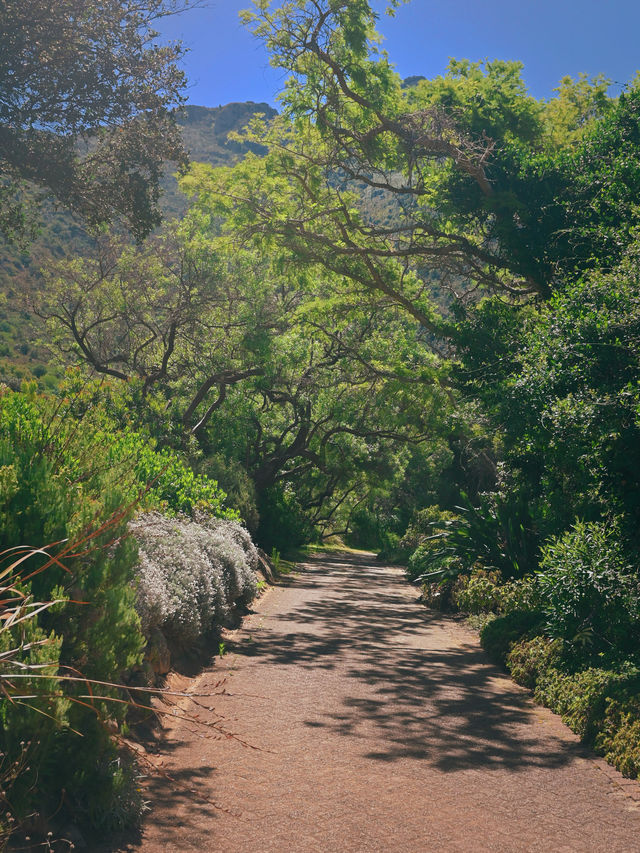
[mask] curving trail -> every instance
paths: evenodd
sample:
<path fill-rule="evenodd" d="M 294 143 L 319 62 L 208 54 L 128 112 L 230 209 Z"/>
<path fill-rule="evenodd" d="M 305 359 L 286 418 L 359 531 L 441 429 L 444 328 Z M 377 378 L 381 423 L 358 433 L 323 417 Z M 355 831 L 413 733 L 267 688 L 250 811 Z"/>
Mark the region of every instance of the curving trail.
<path fill-rule="evenodd" d="M 252 746 L 244 746 L 235 739 L 212 739 L 205 730 L 183 721 L 167 730 L 159 761 L 177 784 L 157 775 L 146 784 L 153 808 L 140 840 L 118 848 L 139 853 L 205 851 L 217 853 L 420 853 L 427 851 L 538 851 L 542 852 L 640 851 L 640 785 L 623 777 L 584 749 L 555 715 L 534 705 L 527 694 L 489 663 L 473 634 L 453 618 L 425 611 L 399 569 L 378 567 L 370 554 L 322 557 L 303 566 L 298 576 L 266 593 L 240 629 L 228 635 L 229 652 L 190 686 L 194 693 L 206 692 L 224 677 L 226 693 L 208 701 L 225 719 L 226 728 Z"/>

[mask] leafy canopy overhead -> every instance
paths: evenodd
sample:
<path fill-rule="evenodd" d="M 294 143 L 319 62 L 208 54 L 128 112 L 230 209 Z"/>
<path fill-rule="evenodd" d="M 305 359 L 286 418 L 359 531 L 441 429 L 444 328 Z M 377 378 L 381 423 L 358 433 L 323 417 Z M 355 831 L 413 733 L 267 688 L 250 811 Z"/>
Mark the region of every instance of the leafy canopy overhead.
<path fill-rule="evenodd" d="M 271 53 L 271 63 L 289 73 L 281 98 L 285 115 L 253 139 L 269 146 L 266 158 L 248 160 L 231 172 L 198 176 L 199 191 L 218 198 L 219 212 L 237 233 L 288 248 L 296 257 L 320 264 L 348 280 L 388 296 L 437 336 L 449 332 L 435 317 L 424 288 L 424 270 L 432 271 L 459 296 L 479 288 L 516 298 L 545 297 L 568 275 L 588 269 L 598 257 L 613 265 L 619 261 L 638 217 L 632 201 L 640 188 L 636 156 L 640 102 L 635 88 L 617 102 L 607 97 L 604 78 L 563 80 L 557 97 L 545 104 L 527 95 L 520 62 L 452 60 L 444 76 L 403 84 L 379 45 L 374 14 L 367 0 L 289 0 L 281 3 L 258 2 L 244 18 Z M 363 193 L 376 198 L 376 210 L 362 203 Z M 609 224 L 615 221 L 624 224 L 616 236 Z"/>

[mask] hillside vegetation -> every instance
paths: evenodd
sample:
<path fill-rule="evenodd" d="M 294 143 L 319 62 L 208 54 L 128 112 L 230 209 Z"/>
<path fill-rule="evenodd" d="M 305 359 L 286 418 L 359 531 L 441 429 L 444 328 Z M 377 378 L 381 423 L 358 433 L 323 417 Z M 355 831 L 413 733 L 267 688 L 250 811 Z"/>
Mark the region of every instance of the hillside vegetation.
<path fill-rule="evenodd" d="M 52 258 L 61 258 L 70 253 L 83 254 L 91 251 L 94 241 L 82 219 L 50 202 L 44 209 L 38 235 L 25 252 L 8 243 L 4 243 L 0 265 L 0 378 L 13 387 L 18 387 L 22 380 L 36 378 L 43 387 L 54 388 L 60 377 L 60 367 L 51 364 L 51 354 L 43 344 L 41 324 L 31 309 L 33 297 L 42 286 L 40 268 Z M 186 105 L 177 113 L 177 124 L 186 151 L 192 160 L 217 166 L 231 164 L 245 153 L 247 146 L 229 139 L 229 134 L 242 130 L 255 114 L 263 114 L 269 118 L 275 111 L 268 104 L 242 102 L 211 108 Z M 186 200 L 179 191 L 175 175 L 177 164 L 167 164 L 164 169 L 160 207 L 165 217 L 169 219 L 180 216 L 186 211 Z"/>
<path fill-rule="evenodd" d="M 366 0 L 283 0 L 270 12 L 261 2 L 245 19 L 286 77 L 279 115 L 259 104 L 185 108 L 181 132 L 193 159 L 174 184 L 165 174 L 166 223 L 145 236 L 109 207 L 92 239 L 62 209 L 51 215 L 27 257 L 6 253 L 1 329 L 5 379 L 0 400 L 0 548 L 5 558 L 1 723 L 6 834 L 14 821 L 38 828 L 53 815 L 72 815 L 93 833 L 139 821 L 143 810 L 122 736 L 146 703 L 140 698 L 181 648 L 214 643 L 215 629 L 255 595 L 255 544 L 272 553 L 337 537 L 404 563 L 429 604 L 472 614 L 487 649 L 625 774 L 638 776 L 640 637 L 640 278 L 640 89 L 637 78 L 614 98 L 604 77 L 562 80 L 553 98 L 539 101 L 527 93 L 519 62 L 452 60 L 440 76 L 402 81 L 376 45 L 375 16 Z M 30 338 L 36 326 L 48 354 Z M 18 300 L 27 291 L 35 315 Z M 56 813 L 62 771 L 65 795 Z M 34 773 L 42 789 L 35 802 Z"/>

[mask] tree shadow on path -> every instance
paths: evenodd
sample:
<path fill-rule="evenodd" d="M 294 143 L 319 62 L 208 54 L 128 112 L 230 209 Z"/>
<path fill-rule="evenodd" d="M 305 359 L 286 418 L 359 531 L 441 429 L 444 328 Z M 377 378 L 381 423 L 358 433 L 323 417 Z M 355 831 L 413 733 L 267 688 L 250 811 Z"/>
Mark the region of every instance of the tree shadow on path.
<path fill-rule="evenodd" d="M 456 618 L 430 612 L 416 602 L 415 595 L 398 571 L 381 568 L 362 556 L 333 558 L 304 565 L 296 586 L 317 592 L 295 609 L 272 617 L 269 625 L 242 653 L 259 659 L 261 663 L 333 672 L 353 682 L 338 710 L 321 710 L 305 723 L 310 728 L 361 740 L 364 757 L 390 763 L 405 759 L 424 761 L 441 771 L 508 769 L 515 772 L 534 766 L 545 768 L 561 768 L 587 752 L 567 734 L 566 738 L 555 735 L 541 724 L 547 717 L 539 715 L 529 697 L 490 662 L 482 649 L 459 627 Z"/>

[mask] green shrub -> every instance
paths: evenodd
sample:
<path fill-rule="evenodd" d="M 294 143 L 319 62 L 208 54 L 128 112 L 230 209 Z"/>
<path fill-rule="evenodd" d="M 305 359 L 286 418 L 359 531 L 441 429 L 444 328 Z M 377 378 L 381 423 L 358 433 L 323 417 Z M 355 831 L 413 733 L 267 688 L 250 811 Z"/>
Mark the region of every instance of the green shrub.
<path fill-rule="evenodd" d="M 563 721 L 585 742 L 591 745 L 612 764 L 626 775 L 635 778 L 640 774 L 640 673 L 636 667 L 627 663 L 616 669 L 590 667 L 577 671 L 567 671 L 566 644 L 561 640 L 539 636 L 514 644 L 507 658 L 507 665 L 515 681 L 533 690 L 535 700 L 562 716 Z"/>
<path fill-rule="evenodd" d="M 475 615 L 497 611 L 500 601 L 499 572 L 491 572 L 480 569 L 474 569 L 469 577 L 465 578 L 463 582 L 454 593 L 453 600 L 458 609 L 470 614 Z"/>
<path fill-rule="evenodd" d="M 624 658 L 625 653 L 637 653 L 640 648 L 640 586 L 638 578 L 626 563 L 619 541 L 619 533 L 614 525 L 578 522 L 571 530 L 544 547 L 538 580 L 546 619 L 546 630 L 550 636 L 564 639 L 578 654 L 593 658 L 600 653 L 617 654 Z"/>
<path fill-rule="evenodd" d="M 259 519 L 256 491 L 253 482 L 244 467 L 235 460 L 227 458 L 222 454 L 214 454 L 205 458 L 199 465 L 199 473 L 214 481 L 218 482 L 226 494 L 228 504 L 236 510 L 250 532 L 254 533 L 258 527 Z"/>
<path fill-rule="evenodd" d="M 542 613 L 534 611 L 516 611 L 504 616 L 499 617 L 486 624 L 481 633 L 480 637 L 482 646 L 494 661 L 504 665 L 508 654 L 514 644 L 524 638 L 531 637 L 540 632 L 543 620 Z"/>
<path fill-rule="evenodd" d="M 628 667 L 621 670 L 608 670 L 592 667 L 573 673 L 568 673 L 551 665 L 548 669 L 540 671 L 534 693 L 534 699 L 562 716 L 563 721 L 584 741 L 593 743 L 603 725 L 608 700 L 622 690 L 638 684 L 638 669 Z"/>
<path fill-rule="evenodd" d="M 292 488 L 278 484 L 264 491 L 260 496 L 258 507 L 260 520 L 256 535 L 256 539 L 259 545 L 269 554 L 274 547 L 283 554 L 313 540 L 313 527 L 309 519 L 300 505 Z"/>
<path fill-rule="evenodd" d="M 499 612 L 506 615 L 515 611 L 540 611 L 542 604 L 542 598 L 536 575 L 527 575 L 522 578 L 506 582 L 498 588 L 499 604 Z"/>
<path fill-rule="evenodd" d="M 607 700 L 602 726 L 595 740 L 596 750 L 600 753 L 625 776 L 636 778 L 640 776 L 640 684 L 637 684 L 634 692 L 627 690 L 625 694 Z"/>
<path fill-rule="evenodd" d="M 459 576 L 464 570 L 462 562 L 455 556 L 444 554 L 432 547 L 430 543 L 424 543 L 418 547 L 409 560 L 407 568 L 407 575 L 411 582 L 423 578 L 427 579 L 429 575 L 439 576 L 444 579 L 453 579 Z"/>
<path fill-rule="evenodd" d="M 506 658 L 506 663 L 511 675 L 516 682 L 530 689 L 534 689 L 540 674 L 546 670 L 557 661 L 561 653 L 562 642 L 557 640 L 553 641 L 543 636 L 536 636 L 531 639 L 521 641 L 514 643 Z"/>
<path fill-rule="evenodd" d="M 442 612 L 453 611 L 455 607 L 453 600 L 454 593 L 457 583 L 455 579 L 445 579 L 421 584 L 421 600 L 423 604 L 432 609 Z"/>
<path fill-rule="evenodd" d="M 429 506 L 414 513 L 412 520 L 398 544 L 399 548 L 405 549 L 410 553 L 436 533 L 444 528 L 447 523 L 454 521 L 457 517 L 454 513 L 441 509 L 437 506 Z"/>
<path fill-rule="evenodd" d="M 40 603 L 62 598 L 62 603 L 37 615 L 26 628 L 22 623 L 5 632 L 1 642 L 18 649 L 28 636 L 41 645 L 23 653 L 20 665 L 38 664 L 35 655 L 44 654 L 42 662 L 60 667 L 63 674 L 80 673 L 87 678 L 118 683 L 141 663 L 145 641 L 136 609 L 134 582 L 138 555 L 134 540 L 125 534 L 136 501 L 176 513 L 204 509 L 209 515 L 234 516 L 223 505 L 224 496 L 214 481 L 195 475 L 174 451 L 155 451 L 151 442 L 140 434 L 119 432 L 99 404 L 75 417 L 72 401 L 37 396 L 34 383 L 18 394 L 5 388 L 0 397 L 0 552 L 25 545 L 59 544 L 51 549 L 61 562 L 52 561 L 44 551 L 22 566 L 17 581 L 22 594 Z M 29 744 L 26 758 L 12 783 L 11 806 L 16 817 L 56 811 L 64 788 L 64 807 L 73 813 L 73 821 L 97 829 L 117 826 L 140 815 L 140 802 L 131 788 L 134 773 L 122 767 L 107 726 L 97 719 L 109 720 L 112 729 L 125 721 L 126 705 L 107 701 L 121 696 L 115 689 L 91 709 L 80 697 L 88 692 L 86 683 L 66 685 L 61 697 L 59 681 L 47 690 L 48 679 L 22 685 L 34 695 L 32 711 L 5 698 L 0 699 L 0 751 L 10 766 L 24 757 L 21 742 Z"/>

